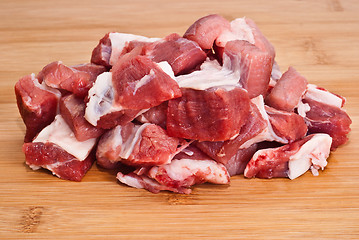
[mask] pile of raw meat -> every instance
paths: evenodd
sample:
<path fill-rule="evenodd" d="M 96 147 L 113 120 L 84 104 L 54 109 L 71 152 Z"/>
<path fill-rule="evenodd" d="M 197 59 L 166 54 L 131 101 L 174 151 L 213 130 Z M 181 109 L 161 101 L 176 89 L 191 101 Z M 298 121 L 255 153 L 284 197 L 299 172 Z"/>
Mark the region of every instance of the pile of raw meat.
<path fill-rule="evenodd" d="M 175 33 L 162 38 L 149 38 L 142 36 L 113 32 L 106 34 L 92 52 L 91 63 L 68 66 L 59 61 L 48 64 L 37 75 L 33 74 L 21 78 L 15 86 L 18 108 L 27 128 L 23 148 L 28 166 L 33 169 L 46 168 L 59 178 L 80 181 L 95 161 L 101 168 L 118 170 L 117 178 L 120 182 L 136 188 L 143 188 L 155 193 L 164 190 L 189 194 L 192 185 L 208 182 L 216 184 L 229 184 L 230 176 L 242 174 L 248 178 L 264 178 L 287 177 L 293 180 L 310 169 L 315 176 L 326 166 L 330 152 L 346 142 L 351 120 L 343 108 L 346 99 L 310 83 L 291 66 L 282 74 L 275 60 L 275 49 L 250 18 L 239 18 L 230 22 L 218 15 L 209 15 L 198 20 L 181 36 Z"/>

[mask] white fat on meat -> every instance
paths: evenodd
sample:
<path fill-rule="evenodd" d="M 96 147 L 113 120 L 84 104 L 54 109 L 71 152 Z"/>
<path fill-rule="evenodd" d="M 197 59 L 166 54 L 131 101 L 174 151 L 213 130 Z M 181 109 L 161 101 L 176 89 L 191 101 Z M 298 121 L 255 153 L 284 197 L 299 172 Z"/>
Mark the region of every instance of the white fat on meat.
<path fill-rule="evenodd" d="M 316 85 L 312 84 L 308 84 L 307 86 L 307 90 L 304 96 L 304 99 L 310 99 L 319 102 L 329 105 L 339 108 L 342 108 L 343 105 L 345 101 L 346 100 L 326 90 L 318 88 Z"/>
<path fill-rule="evenodd" d="M 267 126 L 264 130 L 254 137 L 250 139 L 244 143 L 240 146 L 240 149 L 244 149 L 250 147 L 252 144 L 257 143 L 264 141 L 275 141 L 280 143 L 287 144 L 288 140 L 284 138 L 282 138 L 275 134 L 275 133 L 272 127 L 267 113 L 265 110 L 264 104 L 264 100 L 262 95 L 260 95 L 256 97 L 251 99 L 251 102 L 255 104 L 260 112 L 262 117 L 267 121 Z"/>
<path fill-rule="evenodd" d="M 310 169 L 315 176 L 319 175 L 318 169 L 322 169 L 322 171 L 327 164 L 327 158 L 329 157 L 331 144 L 332 144 L 332 138 L 327 134 L 314 134 L 313 137 L 300 147 L 299 151 L 293 155 L 289 157 L 288 168 L 289 166 L 288 175 L 289 179 L 294 179 L 300 176 Z"/>
<path fill-rule="evenodd" d="M 174 159 L 168 164 L 160 166 L 165 169 L 169 177 L 174 181 L 183 181 L 189 178 L 189 177 L 197 175 L 199 173 L 203 173 L 199 175 L 204 178 L 205 181 L 217 184 L 229 184 L 229 175 L 226 169 L 222 164 L 217 162 L 213 160 L 205 160 L 183 159 Z M 151 178 L 155 178 L 159 167 L 155 166 L 150 169 L 148 174 Z"/>
<path fill-rule="evenodd" d="M 96 138 L 92 138 L 82 142 L 77 140 L 74 134 L 61 115 L 57 115 L 52 123 L 43 129 L 33 141 L 34 142 L 40 142 L 44 143 L 48 142 L 53 143 L 57 145 L 67 152 L 75 157 L 81 161 L 85 160 L 94 146 L 96 142 Z"/>
<path fill-rule="evenodd" d="M 245 17 L 241 18 L 238 18 L 234 20 L 230 23 L 232 29 L 223 31 L 223 32 L 216 40 L 216 45 L 220 47 L 225 47 L 226 43 L 230 41 L 237 40 L 245 40 L 251 43 L 252 44 L 256 43 L 255 42 L 254 36 L 251 28 L 246 22 Z"/>
<path fill-rule="evenodd" d="M 122 126 L 120 125 L 116 126 L 111 132 L 110 141 L 108 141 L 111 145 L 107 146 L 107 148 L 111 149 L 115 149 L 119 146 L 121 146 L 121 150 L 119 154 L 119 158 L 124 159 L 128 159 L 132 152 L 136 144 L 137 143 L 141 141 L 141 135 L 144 129 L 149 125 L 151 124 L 147 123 L 146 123 L 142 125 L 135 125 L 127 139 L 123 139 L 122 134 Z"/>
<path fill-rule="evenodd" d="M 85 111 L 85 119 L 94 126 L 96 126 L 99 119 L 103 116 L 112 112 L 118 111 L 122 110 L 122 107 L 114 105 L 114 95 L 112 81 L 112 72 L 104 72 L 98 76 L 94 84 L 88 93 L 89 101 L 87 104 Z"/>
<path fill-rule="evenodd" d="M 181 88 L 189 88 L 199 90 L 205 90 L 212 87 L 220 87 L 218 86 L 228 87 L 228 91 L 229 90 L 236 86 L 240 86 L 239 81 L 240 77 L 240 73 L 237 71 L 233 71 L 226 67 L 221 67 L 217 60 L 211 60 L 207 59 L 200 67 L 200 70 L 189 73 L 191 74 L 177 76 L 175 79 Z"/>
<path fill-rule="evenodd" d="M 110 60 L 110 65 L 114 65 L 114 64 L 118 59 L 127 43 L 131 41 L 150 42 L 154 42 L 160 39 L 158 38 L 150 38 L 143 36 L 131 34 L 113 32 L 109 34 L 109 38 L 111 42 L 111 46 L 112 48 Z"/>
<path fill-rule="evenodd" d="M 297 109 L 298 115 L 299 115 L 304 118 L 305 116 L 306 118 L 306 113 L 310 111 L 310 107 L 308 103 L 303 103 L 301 99 L 298 104 L 295 108 Z"/>

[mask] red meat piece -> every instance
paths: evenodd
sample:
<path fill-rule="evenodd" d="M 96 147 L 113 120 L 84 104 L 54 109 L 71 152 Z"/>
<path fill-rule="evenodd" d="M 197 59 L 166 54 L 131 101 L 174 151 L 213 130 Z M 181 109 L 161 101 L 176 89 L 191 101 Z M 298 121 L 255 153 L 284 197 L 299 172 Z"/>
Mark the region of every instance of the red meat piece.
<path fill-rule="evenodd" d="M 261 94 L 264 96 L 267 90 L 270 79 L 272 68 L 272 61 L 270 56 L 268 53 L 261 50 L 254 45 L 246 41 L 235 40 L 237 41 L 231 41 L 226 44 L 223 57 L 224 59 L 224 66 L 228 65 L 225 61 L 229 62 L 231 70 L 240 72 L 240 80 L 239 80 L 242 85 L 248 92 L 249 97 L 253 98 Z"/>
<path fill-rule="evenodd" d="M 293 142 L 304 137 L 306 134 L 308 129 L 304 120 L 302 117 L 295 113 L 277 110 L 277 109 L 266 106 L 265 105 L 265 109 L 268 115 L 270 123 L 276 135 L 289 141 L 287 143 Z"/>
<path fill-rule="evenodd" d="M 293 67 L 289 67 L 289 68 L 282 76 L 278 81 L 265 100 L 266 104 L 274 108 L 281 110 L 288 111 L 288 112 L 293 111 L 298 104 L 306 90 L 308 82 L 305 78 L 296 71 Z"/>
<path fill-rule="evenodd" d="M 153 43 L 146 46 L 145 55 L 149 56 L 149 58 L 155 62 L 167 61 L 171 66 L 174 73 L 176 75 L 187 73 L 194 69 L 206 59 L 207 55 L 199 46 L 196 42 L 180 37 L 178 34 L 174 33 L 165 38 Z"/>
<path fill-rule="evenodd" d="M 348 140 L 348 135 L 350 131 L 350 125 L 352 122 L 348 115 L 343 109 L 322 103 L 309 99 L 304 99 L 303 102 L 309 104 L 310 108 L 310 111 L 306 113 L 305 121 L 308 126 L 308 131 L 311 133 L 326 133 L 330 135 L 333 139 L 331 148 L 334 150 L 339 146 L 345 144 Z"/>
<path fill-rule="evenodd" d="M 143 56 L 137 56 L 125 61 L 119 61 L 113 66 L 112 73 L 112 80 L 114 88 L 114 98 L 116 103 L 126 109 L 147 109 L 158 105 L 167 100 L 181 96 L 181 92 L 176 81 L 174 80 L 168 75 L 155 63 Z"/>
<path fill-rule="evenodd" d="M 85 112 L 85 104 L 82 99 L 77 97 L 73 94 L 60 98 L 60 110 L 61 114 L 66 122 L 74 133 L 78 141 L 83 141 L 101 136 L 104 130 L 99 128 L 92 125 L 84 118 Z"/>
<path fill-rule="evenodd" d="M 57 111 L 58 101 L 60 94 L 59 92 L 47 90 L 45 86 L 39 84 L 38 80 L 32 75 L 27 75 L 19 80 L 15 85 L 15 91 L 17 102 L 18 108 L 21 116 L 25 124 L 26 128 L 26 132 L 24 142 L 31 142 L 36 135 L 45 127 L 51 123 L 54 119 L 56 115 Z"/>
<path fill-rule="evenodd" d="M 205 141 L 223 141 L 231 138 L 238 134 L 242 126 L 244 125 L 249 114 L 250 102 L 247 92 L 243 89 L 238 87 L 232 87 L 228 89 L 217 87 L 204 90 L 198 90 L 182 88 L 182 97 L 170 100 L 168 104 L 167 121 L 167 130 L 169 135 L 175 137 Z"/>
<path fill-rule="evenodd" d="M 199 19 L 190 26 L 185 33 L 184 37 L 193 41 L 197 42 L 202 49 L 211 49 L 216 38 L 225 30 L 230 30 L 230 23 L 226 19 L 219 15 L 213 14 Z"/>
<path fill-rule="evenodd" d="M 51 143 L 25 143 L 23 146 L 23 150 L 25 154 L 26 162 L 27 165 L 34 169 L 37 169 L 41 167 L 49 170 L 55 175 L 62 179 L 74 181 L 81 181 L 86 173 L 91 167 L 94 161 L 94 157 L 90 154 L 84 161 L 80 161 L 72 155 L 68 153 L 64 150 L 55 144 Z"/>

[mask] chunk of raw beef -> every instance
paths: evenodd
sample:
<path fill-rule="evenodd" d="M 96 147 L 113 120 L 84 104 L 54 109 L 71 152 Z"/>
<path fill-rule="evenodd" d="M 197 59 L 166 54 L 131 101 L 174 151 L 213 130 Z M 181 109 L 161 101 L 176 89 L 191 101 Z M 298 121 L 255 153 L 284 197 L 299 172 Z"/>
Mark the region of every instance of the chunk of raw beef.
<path fill-rule="evenodd" d="M 129 46 L 127 45 L 134 41 L 141 43 L 150 43 L 159 40 L 159 38 L 148 38 L 143 36 L 131 34 L 111 32 L 105 35 L 99 42 L 95 48 L 92 53 L 91 62 L 96 64 L 106 66 L 104 67 L 110 68 L 116 63 L 122 54 L 123 54 L 130 50 L 126 48 Z"/>
<path fill-rule="evenodd" d="M 101 66 L 102 65 L 88 64 L 78 65 L 71 67 L 66 66 L 60 61 L 56 62 L 53 62 L 45 66 L 37 76 L 40 82 L 44 81 L 47 85 L 53 88 L 64 90 L 71 92 L 78 96 L 83 98 L 87 95 L 88 91 L 92 86 L 98 75 L 105 71 L 105 67 Z"/>
<path fill-rule="evenodd" d="M 62 179 L 74 181 L 81 181 L 87 172 L 91 167 L 95 159 L 94 156 L 90 155 L 88 157 L 81 161 L 61 148 L 55 144 L 49 142 L 45 143 L 37 142 L 31 143 L 24 143 L 23 150 L 25 154 L 26 164 L 30 166 L 34 170 L 42 168 L 50 170 L 53 174 Z"/>
<path fill-rule="evenodd" d="M 164 129 L 166 129 L 167 115 L 168 101 L 166 101 L 157 106 L 151 108 L 147 111 L 143 113 L 136 118 L 136 120 L 142 123 L 152 123 L 158 125 Z"/>
<path fill-rule="evenodd" d="M 254 144 L 249 147 L 244 149 L 239 149 L 235 155 L 231 157 L 227 163 L 226 162 L 225 166 L 227 170 L 230 175 L 231 176 L 243 174 L 246 167 L 248 163 L 253 156 L 254 154 L 257 150 L 257 144 Z"/>
<path fill-rule="evenodd" d="M 134 173 L 124 174 L 120 172 L 118 172 L 117 177 L 118 180 L 122 183 L 135 188 L 141 189 L 145 189 L 153 193 L 158 193 L 161 191 L 165 191 L 165 190 L 174 192 L 179 193 L 189 194 L 191 193 L 191 189 L 185 188 L 184 187 L 176 188 L 163 185 L 145 175 L 138 175 Z"/>
<path fill-rule="evenodd" d="M 307 134 L 308 129 L 306 124 L 303 118 L 297 114 L 293 112 L 289 112 L 278 110 L 274 108 L 266 106 L 265 105 L 265 109 L 268 115 L 269 120 L 275 134 L 281 138 L 286 139 L 290 143 L 302 138 Z"/>
<path fill-rule="evenodd" d="M 69 95 L 65 96 L 60 99 L 60 112 L 62 116 L 71 129 L 74 133 L 78 141 L 83 141 L 101 136 L 104 130 L 93 126 L 84 118 L 85 112 L 85 105 L 84 101 L 80 98 L 76 97 L 73 93 Z"/>
<path fill-rule="evenodd" d="M 251 103 L 250 106 L 250 112 L 243 127 L 240 130 L 239 134 L 233 139 L 225 141 L 217 141 L 213 142 L 207 141 L 196 141 L 195 145 L 205 153 L 212 158 L 221 163 L 226 164 L 236 155 L 239 151 L 240 146 L 260 133 L 267 127 L 268 123 L 262 116 L 259 110 L 255 104 Z"/>
<path fill-rule="evenodd" d="M 297 178 L 311 168 L 313 175 L 318 175 L 318 170 L 322 168 L 322 171 L 327 164 L 326 160 L 329 156 L 332 139 L 328 134 L 314 134 L 308 136 L 301 140 L 276 148 L 263 149 L 256 152 L 248 164 L 244 172 L 244 176 L 250 178 L 255 177 L 264 178 L 288 177 L 291 179 Z"/>
<path fill-rule="evenodd" d="M 191 193 L 190 187 L 196 184 L 207 182 L 218 184 L 229 184 L 230 181 L 228 172 L 222 164 L 216 162 L 203 153 L 194 146 L 189 146 L 176 155 L 170 163 L 164 165 L 156 166 L 146 169 L 141 169 L 132 173 L 125 175 L 120 172 L 117 177 L 121 182 L 133 187 L 139 188 L 143 188 L 156 193 L 162 190 L 166 190 L 175 192 L 188 194 Z"/>
<path fill-rule="evenodd" d="M 240 40 L 244 40 L 254 45 L 264 52 L 265 52 L 269 55 L 271 60 L 271 64 L 273 65 L 275 56 L 275 50 L 272 44 L 268 40 L 262 33 L 252 19 L 248 18 L 237 18 L 230 23 L 230 28 L 223 31 L 218 37 L 216 41 L 216 45 L 220 47 L 224 47 L 230 41 Z"/>
<path fill-rule="evenodd" d="M 181 91 L 176 81 L 163 71 L 161 67 L 144 56 L 137 56 L 125 62 L 121 61 L 112 68 L 112 80 L 114 91 L 114 97 L 116 105 L 120 106 L 124 109 L 137 109 L 137 110 L 150 108 L 158 105 L 167 100 L 179 97 L 181 96 Z"/>
<path fill-rule="evenodd" d="M 185 33 L 184 37 L 193 41 L 197 42 L 202 49 L 211 49 L 215 40 L 216 40 L 224 30 L 230 30 L 230 23 L 226 19 L 219 15 L 213 14 L 199 19 L 190 26 Z"/>
<path fill-rule="evenodd" d="M 119 126 L 109 131 L 102 136 L 98 145 L 96 156 L 97 156 L 98 164 L 103 167 L 115 165 L 113 164 L 120 161 L 123 163 L 134 166 L 149 166 L 165 164 L 170 162 L 173 157 L 178 151 L 177 147 L 180 143 L 179 139 L 168 136 L 165 130 L 154 124 L 150 124 L 136 125 L 132 123 L 129 123 L 123 126 Z"/>
<path fill-rule="evenodd" d="M 231 70 L 240 72 L 240 77 L 239 82 L 241 83 L 242 87 L 246 89 L 250 98 L 253 98 L 259 95 L 264 95 L 268 89 L 268 85 L 270 80 L 272 68 L 272 61 L 270 55 L 249 42 L 241 40 L 237 40 L 228 42 L 225 46 L 223 56 L 223 65 Z"/>
<path fill-rule="evenodd" d="M 85 119 L 94 126 L 96 126 L 99 128 L 109 129 L 113 128 L 118 125 L 123 125 L 131 121 L 137 117 L 137 115 L 141 114 L 141 110 L 128 109 L 124 109 L 120 106 L 116 106 L 114 99 L 114 91 L 112 81 L 112 72 L 104 72 L 98 76 L 94 85 L 89 91 L 88 97 L 89 99 L 86 106 L 85 113 Z"/>
<path fill-rule="evenodd" d="M 350 131 L 350 125 L 352 122 L 350 118 L 346 112 L 342 109 L 336 106 L 330 105 L 306 98 L 302 102 L 309 105 L 310 109 L 306 114 L 304 118 L 308 127 L 309 133 L 326 133 L 330 135 L 333 139 L 332 150 L 334 150 L 339 146 L 346 143 L 348 140 L 348 135 Z"/>
<path fill-rule="evenodd" d="M 36 79 L 34 74 L 28 75 L 20 79 L 15 85 L 15 91 L 17 102 L 18 108 L 21 116 L 25 124 L 26 128 L 26 132 L 24 142 L 31 142 L 36 135 L 45 127 L 51 123 L 54 119 L 57 113 L 58 109 L 58 103 L 60 96 L 60 92 L 54 89 L 52 89 L 43 84 L 39 83 L 38 79 Z"/>
<path fill-rule="evenodd" d="M 167 130 L 169 135 L 175 137 L 205 141 L 224 141 L 235 137 L 239 132 L 242 126 L 244 125 L 249 114 L 249 100 L 247 92 L 243 88 L 230 86 L 226 88 L 227 87 L 215 87 L 204 90 L 197 90 L 186 88 L 182 88 L 182 97 L 170 100 L 168 104 L 167 121 Z"/>
<path fill-rule="evenodd" d="M 282 136 L 278 136 L 274 130 L 270 121 L 270 118 L 265 108 L 263 96 L 259 95 L 258 97 L 254 98 L 251 99 L 251 102 L 257 107 L 259 112 L 260 112 L 261 116 L 267 123 L 265 128 L 259 133 L 249 139 L 240 146 L 241 149 L 250 147 L 251 145 L 255 143 L 259 143 L 265 141 L 274 141 L 285 144 L 288 143 L 288 139 Z M 285 124 L 283 127 L 286 128 Z"/>
<path fill-rule="evenodd" d="M 53 174 L 61 178 L 76 181 L 80 181 L 89 169 L 94 161 L 94 156 L 90 155 L 91 152 L 96 142 L 96 138 L 89 139 L 85 141 L 79 141 L 75 138 L 74 134 L 61 115 L 57 115 L 52 123 L 43 129 L 31 143 L 24 143 L 23 150 L 25 153 L 26 163 L 33 169 L 45 168 L 53 172 Z"/>
<path fill-rule="evenodd" d="M 276 83 L 276 84 L 268 95 L 265 100 L 266 104 L 274 108 L 281 110 L 288 111 L 288 112 L 293 111 L 300 101 L 306 91 L 308 82 L 305 78 L 296 71 L 293 67 L 289 67 L 289 68 Z"/>
<path fill-rule="evenodd" d="M 145 48 L 145 55 L 149 57 L 152 61 L 157 62 L 167 61 L 172 68 L 175 75 L 187 73 L 194 69 L 199 65 L 206 59 L 207 55 L 199 46 L 196 42 L 180 37 L 178 34 L 174 33 L 165 38 L 148 45 Z"/>

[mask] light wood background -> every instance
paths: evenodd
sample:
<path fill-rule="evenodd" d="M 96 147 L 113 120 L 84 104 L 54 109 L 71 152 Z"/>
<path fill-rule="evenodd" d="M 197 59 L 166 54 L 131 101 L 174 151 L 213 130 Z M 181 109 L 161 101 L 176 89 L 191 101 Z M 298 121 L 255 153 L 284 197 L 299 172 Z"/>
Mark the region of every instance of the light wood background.
<path fill-rule="evenodd" d="M 0 239 L 256 239 L 359 239 L 359 73 L 359 2 L 355 0 L 254 0 L 248 1 L 230 0 L 212 1 L 208 0 L 104 1 L 80 1 L 0 0 L 0 233 Z M 181 34 L 197 19 L 211 13 L 218 13 L 230 20 L 244 16 L 253 18 L 276 48 L 278 63 L 283 71 L 292 65 L 311 82 L 347 97 L 346 109 L 353 121 L 349 142 L 330 155 L 328 168 L 316 178 L 309 173 L 295 180 L 281 179 L 266 180 L 254 179 L 249 180 L 239 176 L 231 178 L 231 186 L 218 186 L 207 184 L 194 187 L 192 195 L 182 195 L 165 192 L 156 195 L 143 190 L 129 188 L 118 183 L 113 174 L 100 170 L 95 164 L 81 183 L 61 180 L 44 171 L 31 171 L 24 163 L 24 156 L 21 149 L 24 132 L 24 126 L 17 110 L 13 88 L 15 83 L 21 76 L 40 71 L 43 66 L 53 61 L 60 60 L 69 65 L 88 62 L 92 51 L 101 37 L 110 30 L 154 37 L 162 37 L 173 32 Z"/>

